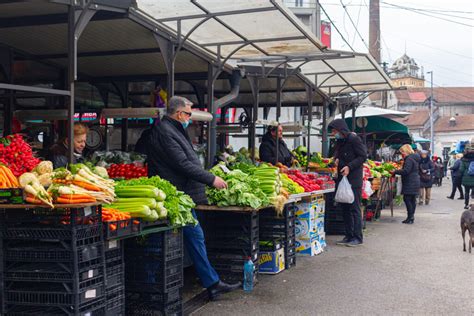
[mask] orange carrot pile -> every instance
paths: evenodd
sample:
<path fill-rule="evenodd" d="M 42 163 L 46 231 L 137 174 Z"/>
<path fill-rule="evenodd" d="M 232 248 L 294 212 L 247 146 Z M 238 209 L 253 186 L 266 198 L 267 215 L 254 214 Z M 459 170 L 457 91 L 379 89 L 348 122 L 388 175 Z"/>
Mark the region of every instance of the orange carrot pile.
<path fill-rule="evenodd" d="M 0 188 L 17 188 L 19 187 L 19 183 L 17 179 L 13 174 L 11 170 L 6 166 L 0 164 Z"/>
<path fill-rule="evenodd" d="M 61 194 L 56 198 L 56 202 L 62 204 L 77 204 L 88 203 L 92 203 L 96 202 L 96 199 L 89 195 L 85 194 Z"/>
<path fill-rule="evenodd" d="M 130 214 L 125 212 L 122 212 L 118 210 L 110 208 L 102 208 L 102 221 L 105 222 L 115 222 L 120 221 L 127 220 L 131 218 Z M 113 231 L 117 230 L 117 224 L 111 224 L 113 223 L 109 224 L 109 228 L 112 232 Z M 126 227 L 129 225 L 129 221 L 120 223 L 119 224 L 122 228 Z"/>

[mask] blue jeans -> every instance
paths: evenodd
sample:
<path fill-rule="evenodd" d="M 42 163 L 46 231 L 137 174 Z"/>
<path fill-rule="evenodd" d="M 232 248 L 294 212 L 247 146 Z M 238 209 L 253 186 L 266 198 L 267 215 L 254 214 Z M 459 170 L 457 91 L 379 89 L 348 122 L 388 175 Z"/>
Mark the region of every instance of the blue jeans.
<path fill-rule="evenodd" d="M 203 230 L 200 224 L 194 226 L 187 226 L 183 228 L 184 244 L 192 260 L 197 273 L 202 283 L 203 287 L 208 288 L 213 285 L 219 281 L 219 276 L 211 265 L 208 259 Z M 194 218 L 197 218 L 194 210 L 192 211 Z"/>

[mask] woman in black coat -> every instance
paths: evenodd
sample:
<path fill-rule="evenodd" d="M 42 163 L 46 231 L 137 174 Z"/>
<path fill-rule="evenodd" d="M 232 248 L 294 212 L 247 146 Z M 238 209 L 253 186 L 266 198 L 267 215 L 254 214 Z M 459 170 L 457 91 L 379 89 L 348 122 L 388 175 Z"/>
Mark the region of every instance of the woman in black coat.
<path fill-rule="evenodd" d="M 414 224 L 414 216 L 416 208 L 416 198 L 420 190 L 420 186 L 419 163 L 421 159 L 419 155 L 414 153 L 411 145 L 407 144 L 398 149 L 404 159 L 404 164 L 402 169 L 394 171 L 394 174 L 402 175 L 402 192 L 404 201 L 406 205 L 407 211 L 407 218 L 401 223 L 410 224 Z"/>
<path fill-rule="evenodd" d="M 269 126 L 267 133 L 263 136 L 261 146 L 260 144 L 259 153 L 261 161 L 270 163 L 275 165 L 279 162 L 288 167 L 291 167 L 293 160 L 293 156 L 285 143 L 282 138 L 282 134 L 283 130 L 281 125 L 276 126 Z M 278 162 L 277 159 L 277 138 L 279 143 L 278 146 Z"/>
<path fill-rule="evenodd" d="M 433 179 L 435 167 L 426 150 L 421 151 L 421 156 L 419 172 L 420 174 L 420 196 L 419 203 L 421 206 L 424 202 L 427 206 L 429 204 L 431 195 L 431 189 L 433 185 Z"/>

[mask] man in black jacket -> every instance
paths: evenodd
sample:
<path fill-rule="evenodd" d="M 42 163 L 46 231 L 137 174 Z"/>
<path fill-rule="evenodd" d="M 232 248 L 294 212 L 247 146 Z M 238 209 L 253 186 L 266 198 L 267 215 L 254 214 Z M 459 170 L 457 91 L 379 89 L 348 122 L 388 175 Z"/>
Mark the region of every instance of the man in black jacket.
<path fill-rule="evenodd" d="M 191 102 L 184 98 L 175 96 L 170 99 L 166 115 L 158 125 L 153 128 L 149 142 L 150 146 L 147 151 L 149 168 L 149 176 L 158 175 L 174 184 L 178 189 L 190 195 L 196 204 L 208 204 L 204 186 L 213 186 L 218 189 L 226 188 L 227 184 L 224 180 L 203 169 L 186 130 L 192 113 Z M 196 227 L 189 226 L 183 227 L 184 242 L 198 274 L 204 287 L 208 289 L 209 296 L 212 301 L 223 293 L 229 292 L 240 287 L 240 283 L 231 285 L 222 282 L 208 260 L 203 231 L 199 223 Z M 193 210 L 193 215 L 196 216 Z"/>
<path fill-rule="evenodd" d="M 363 244 L 362 225 L 362 218 L 360 206 L 361 192 L 363 181 L 363 165 L 367 158 L 367 149 L 360 137 L 350 131 L 346 123 L 343 119 L 336 119 L 329 124 L 329 128 L 336 139 L 336 145 L 334 157 L 337 165 L 338 176 L 337 185 L 342 180 L 343 176 L 347 176 L 347 178 L 352 187 L 354 195 L 354 202 L 351 204 L 342 204 L 344 211 L 345 237 L 342 241 L 338 242 L 339 245 L 356 246 Z"/>

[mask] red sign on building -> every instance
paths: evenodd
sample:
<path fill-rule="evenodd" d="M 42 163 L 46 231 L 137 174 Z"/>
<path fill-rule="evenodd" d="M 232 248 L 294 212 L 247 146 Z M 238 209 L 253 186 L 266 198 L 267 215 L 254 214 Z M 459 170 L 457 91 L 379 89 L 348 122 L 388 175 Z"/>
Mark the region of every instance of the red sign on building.
<path fill-rule="evenodd" d="M 321 42 L 326 46 L 329 48 L 331 47 L 331 26 L 330 22 L 325 21 L 321 21 Z"/>

